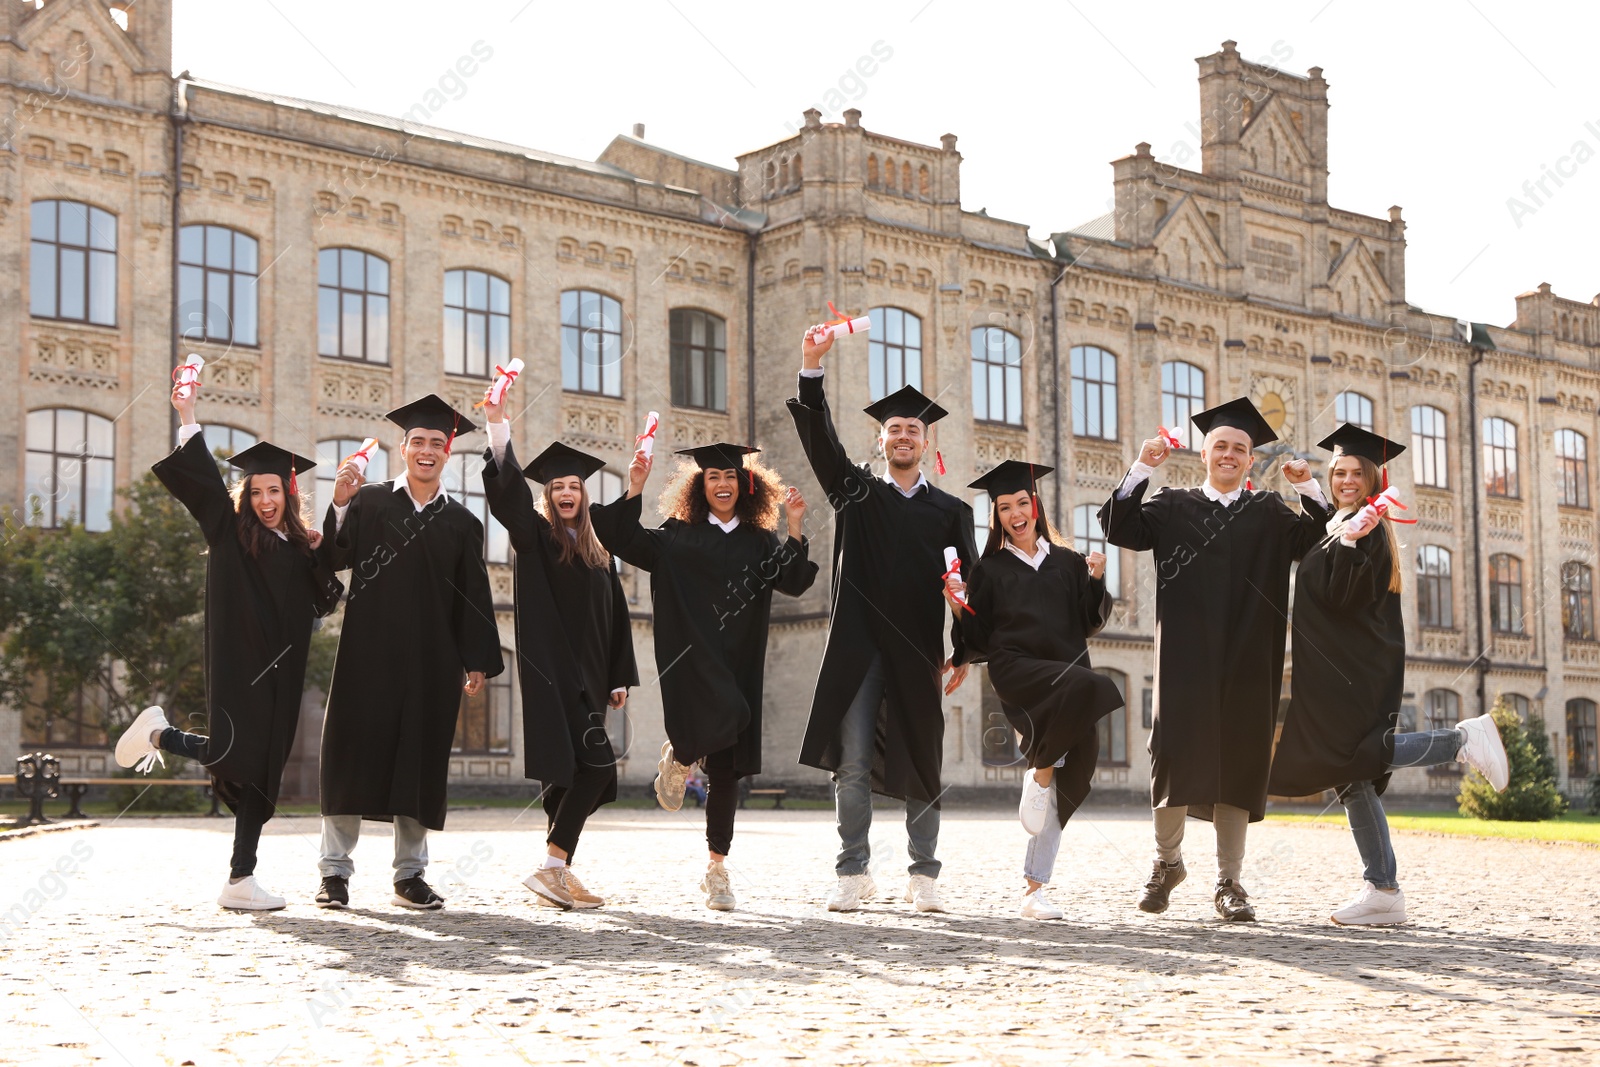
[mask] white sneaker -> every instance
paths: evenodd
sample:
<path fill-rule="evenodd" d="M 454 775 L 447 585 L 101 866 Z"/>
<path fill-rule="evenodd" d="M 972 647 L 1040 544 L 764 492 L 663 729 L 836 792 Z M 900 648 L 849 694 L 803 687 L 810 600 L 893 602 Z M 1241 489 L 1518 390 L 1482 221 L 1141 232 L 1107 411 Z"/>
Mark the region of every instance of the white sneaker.
<path fill-rule="evenodd" d="M 834 912 L 854 911 L 865 901 L 870 900 L 877 895 L 877 888 L 871 876 L 866 874 L 840 875 L 836 886 L 826 902 L 828 910 Z"/>
<path fill-rule="evenodd" d="M 940 900 L 936 880 L 928 875 L 912 874 L 910 878 L 904 900 L 913 904 L 918 912 L 941 912 L 945 910 Z"/>
<path fill-rule="evenodd" d="M 658 764 L 658 773 L 654 783 L 655 792 L 659 803 L 662 808 L 669 811 L 677 811 L 681 809 L 684 799 L 687 779 L 691 771 L 690 767 L 682 765 L 676 761 L 671 743 L 668 741 L 663 743 Z"/>
<path fill-rule="evenodd" d="M 139 773 L 147 773 L 158 760 L 164 768 L 164 759 L 158 747 L 151 742 L 150 736 L 154 731 L 171 727 L 160 706 L 152 706 L 143 710 L 120 737 L 115 748 L 114 758 L 118 765 L 125 768 L 132 768 L 138 765 Z"/>
<path fill-rule="evenodd" d="M 1029 835 L 1036 836 L 1043 830 L 1046 824 L 1054 786 L 1053 782 L 1046 786 L 1039 785 L 1030 770 L 1023 774 L 1023 783 L 1019 811 L 1019 817 L 1023 827 Z"/>
<path fill-rule="evenodd" d="M 1364 888 L 1351 901 L 1330 916 L 1332 922 L 1341 925 L 1371 925 L 1375 926 L 1400 924 L 1406 920 L 1404 894 L 1399 889 L 1392 893 L 1381 891 L 1369 882 L 1364 882 Z"/>
<path fill-rule="evenodd" d="M 710 910 L 729 911 L 735 910 L 736 902 L 727 871 L 723 863 L 717 863 L 709 867 L 701 885 L 702 890 L 707 894 L 706 905 Z"/>
<path fill-rule="evenodd" d="M 1480 773 L 1497 792 L 1503 792 L 1509 784 L 1509 769 L 1508 760 L 1498 728 L 1489 714 L 1458 722 L 1458 728 L 1465 736 L 1465 741 L 1459 753 L 1459 759 Z"/>
<path fill-rule="evenodd" d="M 1022 918 L 1042 920 L 1056 920 L 1064 918 L 1064 911 L 1046 896 L 1046 887 L 1042 886 L 1038 889 L 1024 894 L 1021 909 Z"/>
<path fill-rule="evenodd" d="M 229 881 L 225 883 L 222 893 L 218 896 L 218 904 L 225 909 L 243 911 L 262 911 L 283 909 L 286 905 L 285 899 L 268 891 L 258 883 L 253 875 L 244 878 L 236 883 Z"/>

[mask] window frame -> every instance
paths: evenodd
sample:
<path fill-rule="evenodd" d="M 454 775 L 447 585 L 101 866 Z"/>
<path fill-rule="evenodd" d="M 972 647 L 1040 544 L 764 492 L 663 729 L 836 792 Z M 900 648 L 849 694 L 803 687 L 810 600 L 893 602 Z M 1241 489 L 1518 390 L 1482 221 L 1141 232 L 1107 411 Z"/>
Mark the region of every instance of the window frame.
<path fill-rule="evenodd" d="M 24 461 L 23 496 L 27 525 L 35 525 L 33 503 L 36 498 L 42 503 L 39 526 L 45 529 L 59 529 L 69 520 L 89 532 L 107 532 L 115 511 L 116 430 L 114 421 L 92 411 L 68 406 L 40 408 L 28 411 L 24 417 L 23 449 Z M 83 441 L 80 451 L 60 451 L 62 414 L 80 416 L 83 421 Z M 59 503 L 66 495 L 59 490 L 63 462 L 75 462 L 76 510 L 63 515 Z M 49 456 L 49 494 L 34 494 L 33 456 Z M 103 495 L 104 516 L 97 508 L 92 525 L 88 511 L 90 472 L 95 472 L 104 483 L 98 492 Z M 36 416 L 48 414 L 51 422 L 49 450 L 36 447 L 33 422 Z M 103 454 L 94 447 L 93 438 L 102 436 L 108 447 Z"/>
<path fill-rule="evenodd" d="M 969 333 L 969 349 L 972 377 L 972 407 L 975 421 L 1015 427 L 1025 427 L 1022 340 L 1015 332 L 996 325 L 974 326 Z M 994 387 L 997 376 L 1001 389 L 999 417 L 995 417 Z M 999 360 L 994 358 L 994 338 L 999 335 Z"/>
<path fill-rule="evenodd" d="M 558 296 L 562 390 L 566 392 L 584 395 L 618 398 L 622 396 L 621 362 L 625 354 L 624 316 L 621 299 L 598 289 L 579 287 L 563 290 Z M 585 350 L 590 347 L 587 342 L 591 336 L 600 336 L 601 361 L 593 363 L 598 387 L 592 389 L 584 386 Z M 602 320 L 599 326 L 586 326 L 575 320 L 584 313 L 585 296 L 596 298 L 598 302 L 598 314 Z M 568 371 L 569 343 L 576 362 L 573 368 L 576 384 L 569 384 Z M 609 337 L 615 337 L 615 360 L 606 358 Z M 609 308 L 615 307 L 615 330 L 606 318 Z M 572 298 L 573 321 L 568 321 L 568 296 Z M 611 377 L 615 384 L 614 392 L 607 388 Z"/>
<path fill-rule="evenodd" d="M 260 295 L 259 288 L 260 240 L 249 233 L 220 223 L 194 222 L 179 227 L 178 305 L 181 322 L 184 311 L 194 301 L 185 299 L 187 271 L 199 271 L 199 293 L 197 299 L 202 309 L 202 320 L 196 336 L 195 327 L 179 329 L 180 337 L 186 344 L 219 344 L 255 349 L 260 349 Z M 218 273 L 226 277 L 227 306 L 219 310 L 228 326 L 227 337 L 210 333 L 212 303 L 210 298 L 211 278 Z M 235 336 L 240 318 L 237 312 L 242 278 L 248 280 L 244 285 L 253 304 L 249 318 L 251 329 L 250 339 L 244 340 Z M 208 263 L 212 250 L 210 233 L 214 230 L 228 234 L 228 267 L 212 266 Z M 200 230 L 200 259 L 198 263 L 185 259 L 184 234 Z M 237 267 L 241 241 L 250 243 L 255 270 L 244 270 Z"/>
<path fill-rule="evenodd" d="M 1589 480 L 1587 458 L 1587 436 L 1575 429 L 1563 427 L 1555 430 L 1553 444 L 1558 467 L 1558 505 L 1587 510 L 1590 506 Z"/>
<path fill-rule="evenodd" d="M 674 407 L 723 413 L 727 411 L 728 375 L 726 318 L 699 307 L 677 307 L 669 309 L 669 367 L 671 402 Z M 698 384 L 706 400 L 702 405 L 691 400 L 694 385 L 693 360 L 696 353 L 701 357 L 701 372 Z M 693 340 L 692 323 L 696 317 L 704 321 L 706 342 L 697 344 Z"/>
<path fill-rule="evenodd" d="M 1567 742 L 1567 776 L 1570 781 L 1584 780 L 1600 771 L 1600 732 L 1597 728 L 1597 707 L 1595 701 L 1584 697 L 1578 697 L 1567 700 L 1565 707 Z"/>
<path fill-rule="evenodd" d="M 1335 420 L 1341 424 L 1350 423 L 1375 434 L 1375 405 L 1372 398 L 1356 390 L 1343 390 L 1335 396 Z M 1349 408 L 1351 400 L 1356 402 L 1358 412 L 1365 415 L 1365 419 L 1351 418 Z"/>
<path fill-rule="evenodd" d="M 451 756 L 507 756 L 513 753 L 515 738 L 516 691 L 513 682 L 515 654 L 512 650 L 502 649 L 507 668 L 499 674 L 486 679 L 482 690 L 475 696 L 462 695 L 458 711 L 457 727 L 452 739 Z M 481 715 L 483 727 L 483 742 L 481 747 L 467 747 L 461 743 L 472 727 L 471 719 Z M 502 739 L 495 736 L 497 695 L 505 701 L 503 744 L 495 744 Z"/>
<path fill-rule="evenodd" d="M 1487 496 L 1505 499 L 1520 499 L 1520 484 L 1518 464 L 1517 424 L 1500 416 L 1485 416 L 1481 422 L 1481 433 L 1484 489 Z"/>
<path fill-rule="evenodd" d="M 920 390 L 923 384 L 923 324 L 921 316 L 909 310 L 891 305 L 869 308 L 868 359 L 869 401 L 874 403 L 905 385 L 910 385 Z M 892 354 L 899 359 L 899 385 L 890 387 L 889 365 Z M 898 324 L 894 331 L 900 340 L 890 340 L 890 322 Z M 909 357 L 913 352 L 915 363 L 914 381 L 909 368 Z M 916 341 L 908 340 L 912 323 L 915 327 Z"/>
<path fill-rule="evenodd" d="M 512 357 L 512 286 L 510 280 L 491 271 L 475 267 L 456 267 L 444 271 L 441 305 L 441 352 L 444 374 L 486 381 L 494 376 L 496 367 L 507 365 Z M 470 369 L 472 325 L 474 315 L 483 317 L 483 368 L 481 372 Z M 459 312 L 459 350 L 461 370 L 450 367 L 451 312 Z M 473 275 L 484 278 L 484 307 L 474 309 L 471 305 Z M 461 299 L 459 304 L 451 304 L 451 276 L 459 276 Z M 504 311 L 495 311 L 497 285 L 504 290 Z M 501 324 L 500 341 L 501 352 L 496 354 L 496 323 Z"/>
<path fill-rule="evenodd" d="M 1099 755 L 1097 761 L 1097 766 L 1114 767 L 1129 767 L 1128 728 L 1128 705 L 1126 699 L 1128 677 L 1125 672 L 1109 667 L 1094 667 L 1094 672 L 1112 680 L 1123 696 L 1123 705 L 1097 721 L 1096 728 Z M 1116 754 L 1117 744 L 1120 739 L 1122 752 L 1120 757 Z M 1120 724 L 1120 736 L 1118 730 Z"/>
<path fill-rule="evenodd" d="M 1161 364 L 1161 406 L 1163 423 L 1170 434 L 1180 440 L 1180 448 L 1186 451 L 1199 451 L 1200 442 L 1191 440 L 1195 430 L 1190 420 L 1194 414 L 1206 410 L 1206 370 L 1198 365 L 1182 360 L 1169 360 Z M 1182 386 L 1176 381 L 1179 368 L 1183 369 L 1187 382 Z M 1195 375 L 1199 378 L 1198 395 L 1193 391 Z M 1179 388 L 1189 388 L 1190 392 L 1179 392 Z"/>
<path fill-rule="evenodd" d="M 1097 506 L 1091 504 L 1079 504 L 1072 509 L 1072 536 L 1075 549 L 1086 556 L 1093 551 L 1100 551 L 1106 555 L 1105 583 L 1107 590 L 1114 600 L 1121 600 L 1120 548 L 1109 543 L 1099 523 Z"/>
<path fill-rule="evenodd" d="M 1070 405 L 1073 435 L 1092 439 L 1119 441 L 1117 355 L 1099 345 L 1075 345 L 1069 352 L 1070 381 Z M 1088 376 L 1088 353 L 1096 353 L 1097 377 Z M 1092 420 L 1089 414 L 1091 397 L 1097 410 Z M 1109 379 L 1104 373 L 1108 362 L 1110 367 Z"/>
<path fill-rule="evenodd" d="M 119 217 L 114 213 L 85 201 L 68 198 L 43 198 L 31 201 L 29 208 L 29 250 L 28 263 L 29 291 L 28 312 L 30 318 L 52 321 L 71 322 L 114 329 L 119 326 L 118 290 L 120 270 Z M 61 310 L 63 249 L 81 255 L 83 316 L 63 315 Z M 40 296 L 35 273 L 37 255 L 41 246 L 51 249 L 51 313 L 43 313 L 35 309 Z M 61 207 L 65 204 L 84 208 L 84 242 L 79 244 L 63 241 L 61 233 Z M 52 205 L 51 236 L 42 238 L 35 235 L 37 208 L 47 204 Z M 95 318 L 95 294 L 107 283 L 110 289 L 110 318 Z M 110 277 L 96 284 L 96 264 L 106 263 L 109 256 Z M 95 234 L 110 233 L 109 246 L 94 244 Z"/>
<path fill-rule="evenodd" d="M 482 558 L 486 564 L 510 564 L 513 558 L 508 531 L 489 510 L 482 474 L 484 463 L 481 448 L 463 449 L 458 438 L 455 448 L 446 460 L 441 476 L 441 487 L 478 518 L 483 527 Z"/>
<path fill-rule="evenodd" d="M 1586 641 L 1591 642 L 1595 640 L 1593 568 L 1579 560 L 1563 561 L 1560 574 L 1562 597 L 1561 612 L 1563 633 L 1566 641 Z"/>
<path fill-rule="evenodd" d="M 331 246 L 317 249 L 317 357 L 373 366 L 393 367 L 391 344 L 392 316 L 393 263 L 375 252 L 354 246 Z M 345 355 L 345 305 L 348 297 L 360 297 L 362 335 L 359 355 Z M 334 313 L 336 354 L 322 351 L 324 305 L 323 293 L 331 290 L 335 299 Z M 344 252 L 352 252 L 362 256 L 362 290 L 344 286 Z M 382 358 L 374 358 L 371 327 L 373 299 L 381 299 L 383 310 Z M 333 253 L 337 262 L 336 283 L 331 285 L 322 280 L 322 256 Z M 382 262 L 384 269 L 384 287 L 382 292 L 369 288 L 372 261 Z"/>
<path fill-rule="evenodd" d="M 1448 428 L 1448 414 L 1433 405 L 1412 405 L 1410 412 L 1414 485 L 1442 489 L 1449 489 Z"/>
<path fill-rule="evenodd" d="M 1494 633 L 1525 637 L 1523 607 L 1523 582 L 1522 559 L 1509 553 L 1495 553 L 1489 557 L 1488 580 L 1491 629 Z"/>
<path fill-rule="evenodd" d="M 1417 598 L 1417 619 L 1419 628 L 1446 630 L 1455 630 L 1453 608 L 1453 555 L 1449 549 L 1441 545 L 1425 544 L 1418 547 L 1416 558 Z"/>

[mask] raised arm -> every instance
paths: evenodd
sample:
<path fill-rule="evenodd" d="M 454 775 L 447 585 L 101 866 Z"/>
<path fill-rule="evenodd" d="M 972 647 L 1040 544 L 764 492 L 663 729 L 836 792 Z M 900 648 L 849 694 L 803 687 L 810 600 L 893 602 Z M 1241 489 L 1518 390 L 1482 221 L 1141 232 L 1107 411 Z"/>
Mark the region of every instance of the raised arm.
<path fill-rule="evenodd" d="M 1139 458 L 1099 512 L 1098 519 L 1110 544 L 1139 551 L 1155 550 L 1159 542 L 1166 506 L 1159 494 L 1147 504 L 1144 500 L 1154 468 L 1164 462 L 1170 452 L 1169 442 L 1162 436 L 1144 441 Z"/>
<path fill-rule="evenodd" d="M 236 521 L 234 505 L 216 461 L 210 452 L 194 412 L 196 397 L 192 392 L 175 386 L 169 399 L 180 417 L 179 445 L 171 454 L 154 465 L 152 470 L 163 484 L 196 519 L 208 544 L 213 546 L 226 533 L 232 530 Z"/>
<path fill-rule="evenodd" d="M 1334 511 L 1316 480 L 1311 475 L 1308 461 L 1290 458 L 1282 466 L 1283 474 L 1298 494 L 1301 505 L 1301 512 L 1294 516 L 1289 531 L 1292 558 L 1298 561 L 1325 537 L 1326 523 L 1333 517 Z M 1293 516 L 1292 508 L 1286 510 Z"/>
<path fill-rule="evenodd" d="M 507 439 L 497 457 L 495 447 L 485 448 L 482 476 L 487 504 L 490 512 L 507 531 L 512 545 L 519 554 L 536 551 L 542 536 L 546 536 L 552 527 L 536 507 L 532 489 L 517 462 L 513 446 Z M 490 433 L 496 425 L 505 427 L 505 423 L 490 423 Z"/>
<path fill-rule="evenodd" d="M 762 565 L 761 573 L 765 575 L 775 574 L 771 583 L 777 591 L 792 597 L 802 596 L 814 583 L 818 573 L 818 565 L 809 560 L 809 543 L 803 532 L 803 522 L 808 506 L 800 489 L 791 486 L 785 490 L 785 514 L 788 538 L 781 540 L 775 535 L 769 536 L 770 546 L 768 558 Z"/>
<path fill-rule="evenodd" d="M 661 530 L 646 530 L 642 525 L 642 497 L 634 495 L 621 498 L 607 505 L 592 504 L 590 508 L 591 521 L 597 536 L 609 552 L 631 565 L 646 571 L 653 571 L 659 561 Z"/>
<path fill-rule="evenodd" d="M 867 487 L 859 468 L 851 462 L 838 437 L 825 396 L 821 359 L 831 346 L 833 340 L 824 328 L 813 327 L 807 334 L 803 343 L 803 365 L 798 378 L 797 396 L 787 401 L 787 406 L 814 474 L 831 504 L 837 509 L 862 499 Z"/>

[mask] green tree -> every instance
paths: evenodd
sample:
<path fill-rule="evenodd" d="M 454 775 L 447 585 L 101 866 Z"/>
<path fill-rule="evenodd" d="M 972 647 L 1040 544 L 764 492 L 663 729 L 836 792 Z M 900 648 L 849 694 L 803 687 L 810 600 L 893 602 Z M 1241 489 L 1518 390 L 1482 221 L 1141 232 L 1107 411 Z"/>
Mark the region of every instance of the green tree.
<path fill-rule="evenodd" d="M 1468 817 L 1506 821 L 1538 821 L 1557 817 L 1567 811 L 1567 801 L 1558 788 L 1555 761 L 1550 751 L 1542 720 L 1531 716 L 1525 726 L 1503 697 L 1497 697 L 1490 713 L 1499 730 L 1507 754 L 1510 771 L 1509 785 L 1504 793 L 1496 793 L 1486 780 L 1474 770 L 1465 777 L 1458 799 L 1461 814 Z"/>

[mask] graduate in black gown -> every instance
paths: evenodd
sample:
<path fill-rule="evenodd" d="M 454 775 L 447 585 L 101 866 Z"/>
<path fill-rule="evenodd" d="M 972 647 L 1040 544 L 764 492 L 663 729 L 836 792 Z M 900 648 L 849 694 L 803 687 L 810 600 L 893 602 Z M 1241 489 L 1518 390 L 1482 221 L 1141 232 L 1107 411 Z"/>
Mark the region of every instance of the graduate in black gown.
<path fill-rule="evenodd" d="M 961 634 L 947 614 L 946 548 L 954 548 L 966 573 L 976 560 L 971 506 L 930 484 L 919 467 L 930 446 L 929 428 L 947 413 L 909 385 L 864 409 L 880 426 L 879 443 L 888 463 L 883 477 L 851 461 L 838 437 L 824 392 L 822 358 L 834 342 L 826 326 L 815 326 L 804 336 L 797 397 L 787 403 L 809 463 L 835 512 L 829 630 L 799 763 L 833 772 L 840 848 L 836 861 L 837 884 L 827 903 L 831 911 L 851 911 L 878 892 L 868 871 L 873 792 L 904 800 L 911 866 L 905 899 L 921 911 L 942 911 L 936 881 L 941 866 L 936 856 L 944 733 L 941 678 L 949 674 L 942 693 L 953 693 L 968 674 Z M 952 655 L 945 658 L 944 628 L 951 628 Z"/>
<path fill-rule="evenodd" d="M 285 899 L 264 889 L 254 878 L 260 832 L 275 810 L 283 769 L 295 741 L 313 622 L 337 608 L 341 587 L 314 551 L 322 536 L 304 525 L 296 475 L 313 469 L 315 462 L 263 441 L 233 456 L 229 462 L 245 475 L 231 496 L 194 414 L 195 392 L 178 387 L 171 398 L 182 419 L 179 447 L 151 469 L 197 521 L 207 544 L 204 653 L 208 733 L 204 736 L 171 728 L 161 707 L 146 708 L 119 740 L 115 755 L 121 766 L 148 765 L 162 750 L 199 761 L 211 775 L 216 795 L 234 811 L 236 820 L 231 872 L 217 903 L 237 911 L 284 908 Z"/>
<path fill-rule="evenodd" d="M 762 709 L 764 666 L 773 591 L 797 598 L 813 585 L 817 572 L 801 529 L 807 504 L 798 489 L 783 490 L 777 477 L 752 459 L 756 449 L 735 444 L 716 444 L 679 452 L 690 458 L 663 492 L 660 507 L 666 521 L 656 530 L 641 525 L 643 491 L 654 457 L 638 450 L 630 466 L 628 495 L 609 505 L 590 508 L 601 542 L 628 564 L 650 572 L 657 667 L 667 740 L 662 747 L 655 786 L 659 803 L 668 810 L 681 809 L 687 777 L 697 761 L 705 772 L 708 869 L 702 885 L 709 909 L 732 910 L 736 903 L 724 861 L 729 852 L 742 779 L 760 773 L 762 762 Z M 776 535 L 780 497 L 787 515 L 787 540 Z"/>
<path fill-rule="evenodd" d="M 428 910 L 444 903 L 422 877 L 428 863 L 426 833 L 444 826 L 449 762 L 463 690 L 471 697 L 504 668 L 486 567 L 482 524 L 468 508 L 448 496 L 440 480 L 456 436 L 477 427 L 432 393 L 387 414 L 402 430 L 404 471 L 391 481 L 365 485 L 362 471 L 350 460 L 340 466 L 324 525 L 322 550 L 335 570 L 350 569 L 349 590 L 324 725 L 321 754 L 322 846 L 318 906 L 342 907 L 348 904 L 348 880 L 355 867 L 350 857 L 364 818 L 394 822 L 394 904 Z"/>
<path fill-rule="evenodd" d="M 1103 627 L 1114 603 L 1104 583 L 1105 555 L 1096 552 L 1084 557 L 1057 536 L 1038 504 L 1037 479 L 1053 472 L 1053 467 L 1006 460 L 968 486 L 988 493 L 991 503 L 989 538 L 964 590 L 968 608 L 955 608 L 971 661 L 987 660 L 989 678 L 1010 724 L 1018 733 L 1029 771 L 1025 776 L 1018 815 L 1030 836 L 1024 867 L 1023 918 L 1060 919 L 1064 912 L 1047 897 L 1044 887 L 1051 879 L 1062 830 L 1089 793 L 1099 751 L 1098 722 L 1125 702 L 1114 681 L 1092 670 L 1086 641 Z"/>
<path fill-rule="evenodd" d="M 1318 445 L 1333 452 L 1328 483 L 1337 510 L 1322 541 L 1305 555 L 1296 573 L 1292 635 L 1294 664 L 1290 703 L 1272 765 L 1270 791 L 1278 796 L 1307 796 L 1334 788 L 1344 806 L 1363 866 L 1363 890 L 1330 917 L 1343 925 L 1392 925 L 1405 921 L 1405 905 L 1381 797 L 1393 768 L 1430 766 L 1460 760 L 1480 770 L 1496 788 L 1504 789 L 1509 770 L 1497 727 L 1489 715 L 1463 721 L 1455 727 L 1418 733 L 1396 734 L 1404 685 L 1405 647 L 1398 545 L 1391 516 L 1369 503 L 1383 489 L 1381 469 L 1406 447 L 1347 422 Z"/>
<path fill-rule="evenodd" d="M 1256 448 L 1277 438 L 1250 400 L 1242 397 L 1192 416 L 1208 480 L 1196 488 L 1167 487 L 1144 500 L 1151 473 L 1172 451 L 1165 435 L 1145 441 L 1140 458 L 1098 516 L 1110 545 L 1154 553 L 1156 592 L 1154 719 L 1150 742 L 1157 860 L 1138 907 L 1153 914 L 1166 910 L 1171 890 L 1186 877 L 1181 851 L 1185 815 L 1213 821 L 1217 835 L 1218 880 L 1212 897 L 1218 914 L 1227 921 L 1254 921 L 1255 912 L 1240 881 L 1248 823 L 1263 818 L 1282 680 L 1290 567 L 1321 539 L 1330 510 L 1305 460 L 1287 459 L 1282 472 L 1300 495 L 1302 511 L 1297 515 L 1277 492 L 1252 490 L 1247 480 Z"/>
<path fill-rule="evenodd" d="M 542 782 L 548 823 L 547 852 L 541 867 L 524 881 L 541 904 L 564 909 L 601 907 L 605 901 L 586 887 L 569 867 L 588 816 L 617 797 L 617 758 L 606 730 L 608 711 L 623 709 L 630 687 L 638 684 L 628 605 L 612 560 L 595 535 L 590 518 L 585 480 L 604 467 L 604 461 L 556 441 L 520 470 L 502 405 L 485 398 L 484 406 L 489 442 L 482 474 L 488 508 L 506 529 L 515 552 L 515 607 L 526 777 Z M 536 500 L 530 480 L 542 489 Z"/>

